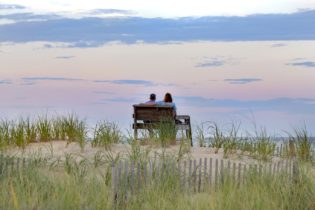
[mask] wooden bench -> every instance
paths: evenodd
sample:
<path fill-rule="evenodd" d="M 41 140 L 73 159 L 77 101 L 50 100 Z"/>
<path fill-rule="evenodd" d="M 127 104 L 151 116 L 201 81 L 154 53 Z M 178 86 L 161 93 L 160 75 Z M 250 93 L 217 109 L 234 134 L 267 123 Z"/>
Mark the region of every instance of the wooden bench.
<path fill-rule="evenodd" d="M 134 131 L 134 138 L 138 140 L 138 129 L 158 129 L 161 123 L 168 123 L 170 122 L 174 124 L 176 131 L 181 130 L 185 130 L 186 138 L 191 141 L 191 145 L 193 145 L 192 140 L 191 124 L 190 120 L 190 116 L 186 115 L 177 115 L 172 107 L 165 105 L 155 105 L 139 104 L 137 105 L 133 105 L 134 111 L 133 117 L 134 119 L 133 127 Z"/>

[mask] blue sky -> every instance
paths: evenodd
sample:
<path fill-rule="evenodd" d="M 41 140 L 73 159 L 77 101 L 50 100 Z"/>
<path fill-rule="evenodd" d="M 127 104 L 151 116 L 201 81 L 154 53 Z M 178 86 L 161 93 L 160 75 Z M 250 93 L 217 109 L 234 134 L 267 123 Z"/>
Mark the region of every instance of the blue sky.
<path fill-rule="evenodd" d="M 315 27 L 310 27 L 314 24 L 315 14 L 315 10 L 306 10 L 288 14 L 255 14 L 243 17 L 237 16 L 216 16 L 192 17 L 185 17 L 173 19 L 168 18 L 118 17 L 103 18 L 99 17 L 90 17 L 74 18 L 66 17 L 56 14 L 43 14 L 39 15 L 32 12 L 24 13 L 13 13 L 0 15 L 0 16 L 9 23 L 0 25 L 0 42 L 32 42 L 36 41 L 59 42 L 63 42 L 70 43 L 68 47 L 92 47 L 99 46 L 105 43 L 117 41 L 128 44 L 140 42 L 151 43 L 177 42 L 202 40 L 217 41 L 253 41 L 276 40 L 311 40 L 315 39 Z M 206 65 L 220 65 L 220 61 L 215 60 Z M 101 11 L 106 13 L 106 9 Z"/>
<path fill-rule="evenodd" d="M 145 101 L 151 92 L 156 92 L 160 101 L 166 91 L 172 93 L 181 114 L 190 114 L 196 123 L 209 120 L 213 120 L 224 123 L 234 120 L 244 121 L 245 127 L 250 127 L 246 122 L 253 114 L 258 123 L 276 132 L 285 129 L 306 124 L 315 134 L 315 50 L 315 1 L 294 0 L 210 1 L 141 1 L 125 2 L 121 0 L 97 1 L 70 0 L 66 2 L 59 0 L 28 1 L 22 0 L 0 0 L 0 93 L 3 98 L 0 105 L 4 117 L 36 113 L 47 110 L 64 113 L 74 111 L 85 117 L 95 120 L 107 118 L 122 123 L 126 128 L 131 120 L 132 104 Z"/>

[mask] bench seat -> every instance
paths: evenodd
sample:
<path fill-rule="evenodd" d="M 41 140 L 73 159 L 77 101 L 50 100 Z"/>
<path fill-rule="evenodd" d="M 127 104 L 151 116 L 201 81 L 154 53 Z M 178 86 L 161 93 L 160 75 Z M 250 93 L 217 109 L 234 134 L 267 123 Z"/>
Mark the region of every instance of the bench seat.
<path fill-rule="evenodd" d="M 162 105 L 152 105 L 142 104 L 133 105 L 134 111 L 133 115 L 134 121 L 133 125 L 134 133 L 134 138 L 138 140 L 138 129 L 158 129 L 161 125 L 161 123 L 168 123 L 170 122 L 174 124 L 176 131 L 181 130 L 185 131 L 186 138 L 190 140 L 192 146 L 192 139 L 191 128 L 190 115 L 176 115 L 175 111 L 172 106 Z"/>

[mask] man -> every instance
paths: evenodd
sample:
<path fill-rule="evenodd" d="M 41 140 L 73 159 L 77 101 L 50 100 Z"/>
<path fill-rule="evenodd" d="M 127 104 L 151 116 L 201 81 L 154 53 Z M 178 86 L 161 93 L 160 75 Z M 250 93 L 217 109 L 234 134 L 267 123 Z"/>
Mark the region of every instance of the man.
<path fill-rule="evenodd" d="M 156 103 L 156 96 L 153 92 L 151 95 L 150 93 L 150 100 L 144 103 L 150 105 L 155 105 Z"/>

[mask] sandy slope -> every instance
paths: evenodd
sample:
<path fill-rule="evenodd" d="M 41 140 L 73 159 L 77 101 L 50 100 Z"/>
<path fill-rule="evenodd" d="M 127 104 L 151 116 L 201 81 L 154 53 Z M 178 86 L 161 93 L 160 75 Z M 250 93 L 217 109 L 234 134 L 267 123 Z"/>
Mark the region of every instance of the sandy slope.
<path fill-rule="evenodd" d="M 80 148 L 79 144 L 75 143 L 71 143 L 67 145 L 66 141 L 51 141 L 53 142 L 41 143 L 34 143 L 30 144 L 23 150 L 19 148 L 9 148 L 2 152 L 5 154 L 21 157 L 28 157 L 35 156 L 48 157 L 59 158 L 64 159 L 66 154 L 71 154 L 78 157 L 90 159 L 92 161 L 95 156 L 98 152 L 105 154 L 110 154 L 114 156 L 120 155 L 120 157 L 127 157 L 131 150 L 131 146 L 128 144 L 116 144 L 112 145 L 110 151 L 100 147 L 92 147 L 90 143 L 86 144 L 83 150 Z M 223 152 L 221 148 L 216 155 L 214 148 L 194 147 L 185 147 L 184 159 L 195 159 L 199 160 L 201 158 L 223 159 Z M 180 147 L 179 145 L 173 145 L 168 147 L 164 150 L 160 147 L 154 146 L 140 146 L 142 152 L 148 151 L 150 156 L 152 157 L 160 154 L 164 151 L 165 153 L 174 157 L 178 157 L 179 153 Z M 234 154 L 229 155 L 227 160 L 230 160 L 234 162 L 248 164 L 258 162 L 247 155 L 241 154 L 239 151 Z M 275 162 L 280 161 L 280 158 L 274 157 L 272 161 Z"/>

